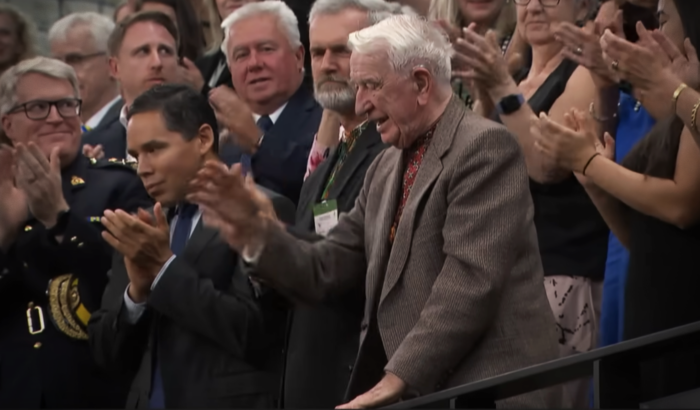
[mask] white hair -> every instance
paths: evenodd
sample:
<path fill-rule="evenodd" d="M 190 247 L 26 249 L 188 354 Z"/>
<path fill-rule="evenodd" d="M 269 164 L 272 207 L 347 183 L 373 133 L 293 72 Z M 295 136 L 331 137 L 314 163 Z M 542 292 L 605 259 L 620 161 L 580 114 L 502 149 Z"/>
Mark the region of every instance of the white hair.
<path fill-rule="evenodd" d="M 373 53 L 379 51 L 386 51 L 391 65 L 396 72 L 403 73 L 418 65 L 422 65 L 434 76 L 437 81 L 449 84 L 451 77 L 451 58 L 453 54 L 453 50 L 448 38 L 440 29 L 421 17 L 409 15 L 394 15 L 374 25 L 353 33 L 349 37 L 349 47 L 353 53 L 364 54 Z"/>
<path fill-rule="evenodd" d="M 55 22 L 50 29 L 48 33 L 48 38 L 50 42 L 57 41 L 65 41 L 69 32 L 75 28 L 82 26 L 86 26 L 90 32 L 97 51 L 103 52 L 107 52 L 108 48 L 108 40 L 115 27 L 114 22 L 106 16 L 93 12 L 84 12 L 80 13 L 73 13 L 66 16 Z"/>
<path fill-rule="evenodd" d="M 400 5 L 395 3 L 390 3 L 383 0 L 316 0 L 313 5 L 309 13 L 308 22 L 310 25 L 314 19 L 321 15 L 333 15 L 349 9 L 367 12 L 368 16 L 368 25 L 372 25 L 393 15 L 402 14 L 402 9 Z"/>
<path fill-rule="evenodd" d="M 221 47 L 224 54 L 228 60 L 228 54 L 227 47 L 234 25 L 239 22 L 247 19 L 261 15 L 272 15 L 277 19 L 280 27 L 286 36 L 292 49 L 295 49 L 301 46 L 300 34 L 298 26 L 298 21 L 294 13 L 283 1 L 277 0 L 270 0 L 265 1 L 249 3 L 239 8 L 232 13 L 222 22 L 221 26 L 224 31 L 225 37 Z"/>
<path fill-rule="evenodd" d="M 49 77 L 68 81 L 73 89 L 76 98 L 80 98 L 79 87 L 78 81 L 75 72 L 72 67 L 59 60 L 43 57 L 36 57 L 31 59 L 23 61 L 11 67 L 0 76 L 0 115 L 6 115 L 17 103 L 16 88 L 19 81 L 23 76 L 32 73 L 40 74 Z"/>

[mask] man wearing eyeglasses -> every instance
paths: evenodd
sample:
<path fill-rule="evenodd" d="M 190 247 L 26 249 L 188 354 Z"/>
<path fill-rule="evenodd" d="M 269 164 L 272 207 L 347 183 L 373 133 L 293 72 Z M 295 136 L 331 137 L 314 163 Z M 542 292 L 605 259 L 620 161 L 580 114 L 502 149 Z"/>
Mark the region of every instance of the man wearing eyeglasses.
<path fill-rule="evenodd" d="M 107 52 L 107 44 L 109 37 L 115 26 L 111 19 L 95 12 L 72 13 L 57 21 L 50 29 L 48 35 L 52 57 L 60 60 L 71 66 L 75 71 L 78 79 L 81 95 L 83 101 L 80 115 L 85 131 L 89 130 L 118 121 L 120 110 L 123 104 L 118 92 L 116 81 L 109 73 L 109 64 Z"/>
<path fill-rule="evenodd" d="M 0 114 L 6 138 L 0 149 L 0 408 L 116 408 L 124 406 L 126 386 L 102 373 L 93 363 L 85 329 L 91 312 L 99 308 L 112 258 L 111 247 L 102 239 L 100 217 L 106 209 L 123 209 L 129 213 L 150 205 L 150 200 L 135 172 L 124 163 L 92 160 L 80 154 L 81 124 L 81 104 L 78 81 L 72 68 L 57 60 L 39 57 L 18 63 L 0 76 Z"/>

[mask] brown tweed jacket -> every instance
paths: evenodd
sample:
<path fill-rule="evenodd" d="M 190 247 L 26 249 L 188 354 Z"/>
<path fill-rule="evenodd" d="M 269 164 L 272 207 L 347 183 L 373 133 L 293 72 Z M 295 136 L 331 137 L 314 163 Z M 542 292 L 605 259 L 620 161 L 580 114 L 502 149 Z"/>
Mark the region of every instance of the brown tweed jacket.
<path fill-rule="evenodd" d="M 395 243 L 391 247 L 388 238 L 398 203 L 403 173 L 402 151 L 390 147 L 378 156 L 367 173 L 363 188 L 352 211 L 344 215 L 325 240 L 313 244 L 295 240 L 278 227 L 268 230 L 265 249 L 254 274 L 276 288 L 310 300 L 322 300 L 364 281 L 366 289 L 366 305 L 358 364 L 366 351 L 363 347 L 371 321 L 375 321 L 388 362 L 385 369 L 397 375 L 421 395 L 445 388 L 483 379 L 554 359 L 558 356 L 554 319 L 545 294 L 526 167 L 517 141 L 504 127 L 468 111 L 457 98 L 453 97 L 439 123 L 424 158 L 398 228 Z M 510 407 L 555 407 L 561 404 L 555 390 L 524 395 L 498 404 Z M 370 387 L 379 380 L 358 381 Z"/>

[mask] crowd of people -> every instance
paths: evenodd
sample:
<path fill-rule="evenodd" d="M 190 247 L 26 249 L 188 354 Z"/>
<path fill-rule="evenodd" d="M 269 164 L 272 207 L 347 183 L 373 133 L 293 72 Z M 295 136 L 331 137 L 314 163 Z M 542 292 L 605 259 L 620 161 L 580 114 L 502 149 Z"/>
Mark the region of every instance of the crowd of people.
<path fill-rule="evenodd" d="M 0 408 L 376 408 L 700 320 L 693 255 L 700 238 L 700 155 L 700 63 L 698 59 L 700 4 L 697 0 L 434 0 L 317 0 L 308 4 L 271 0 L 128 0 L 116 9 L 113 18 L 90 12 L 69 14 L 49 29 L 50 55 L 37 57 L 31 21 L 9 6 L 0 6 Z M 686 391 L 700 384 L 700 353 L 669 352 L 641 366 L 641 401 Z M 591 406 L 589 378 L 501 400 L 498 407 L 583 408 Z"/>

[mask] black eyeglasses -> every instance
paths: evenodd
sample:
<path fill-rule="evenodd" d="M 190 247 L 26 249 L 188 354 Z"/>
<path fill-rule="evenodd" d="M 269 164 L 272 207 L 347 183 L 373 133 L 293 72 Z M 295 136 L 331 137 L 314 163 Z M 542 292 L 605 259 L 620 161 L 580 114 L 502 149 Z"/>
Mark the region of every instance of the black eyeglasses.
<path fill-rule="evenodd" d="M 75 98 L 66 98 L 54 101 L 34 100 L 18 105 L 11 109 L 8 113 L 15 113 L 23 110 L 27 118 L 34 120 L 44 120 L 49 116 L 52 107 L 55 106 L 59 114 L 63 118 L 72 118 L 80 115 L 82 100 Z"/>
<path fill-rule="evenodd" d="M 97 57 L 106 55 L 106 52 L 97 52 L 89 54 L 82 54 L 74 53 L 68 54 L 62 57 L 58 57 L 58 59 L 72 66 L 77 66 L 81 65 L 88 60 Z"/>
<path fill-rule="evenodd" d="M 538 1 L 543 7 L 547 7 L 549 8 L 558 6 L 560 2 L 560 0 L 535 0 Z M 516 5 L 520 5 L 524 6 L 529 4 L 532 0 L 513 0 Z"/>

